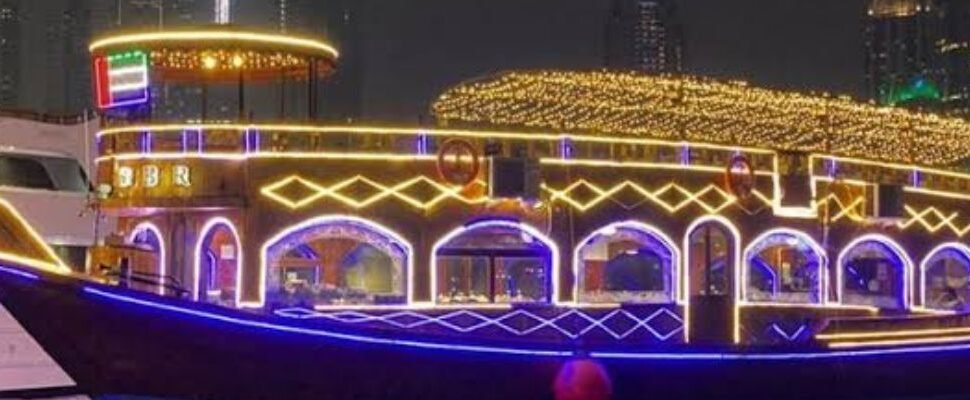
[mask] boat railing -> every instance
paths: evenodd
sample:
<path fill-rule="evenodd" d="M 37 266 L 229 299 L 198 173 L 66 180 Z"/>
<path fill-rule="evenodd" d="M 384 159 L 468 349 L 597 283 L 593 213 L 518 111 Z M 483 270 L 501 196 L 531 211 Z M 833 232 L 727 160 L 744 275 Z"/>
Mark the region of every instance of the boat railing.
<path fill-rule="evenodd" d="M 446 130 L 415 128 L 366 128 L 333 126 L 247 125 L 165 125 L 156 127 L 132 127 L 112 128 L 98 134 L 98 150 L 102 159 L 113 158 L 163 156 L 203 156 L 209 158 L 227 157 L 322 156 L 338 154 L 342 157 L 388 155 L 401 157 L 434 158 L 444 142 L 455 139 L 467 141 L 489 155 L 504 156 L 523 156 L 540 159 L 543 164 L 702 171 L 710 173 L 723 173 L 731 160 L 738 155 L 744 155 L 757 176 L 773 176 L 789 170 L 786 158 L 771 150 L 717 145 L 630 138 L 619 138 L 557 134 Z M 818 180 L 859 185 L 886 183 L 903 185 L 917 190 L 926 189 L 956 194 L 970 193 L 970 175 L 959 171 L 809 153 L 807 162 L 809 175 Z"/>

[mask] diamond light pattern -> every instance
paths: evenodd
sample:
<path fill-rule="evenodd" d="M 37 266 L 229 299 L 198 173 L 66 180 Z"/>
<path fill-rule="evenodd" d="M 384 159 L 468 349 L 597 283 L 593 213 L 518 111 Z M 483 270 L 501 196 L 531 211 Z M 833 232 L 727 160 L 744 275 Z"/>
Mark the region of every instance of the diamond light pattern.
<path fill-rule="evenodd" d="M 669 213 L 674 213 L 690 205 L 697 205 L 709 213 L 716 214 L 737 201 L 736 197 L 726 192 L 715 184 L 711 184 L 697 191 L 692 191 L 676 183 L 671 182 L 654 189 L 650 189 L 632 181 L 627 180 L 609 187 L 603 187 L 590 182 L 586 179 L 581 179 L 562 189 L 555 189 L 543 183 L 542 189 L 551 195 L 551 201 L 562 201 L 581 211 L 587 210 L 607 200 L 613 201 L 627 209 L 639 203 L 631 204 L 627 201 L 617 201 L 614 195 L 631 189 L 644 199 L 665 208 Z M 768 205 L 772 205 L 771 199 L 758 190 L 753 190 L 754 197 Z M 572 194 L 578 191 L 594 192 L 596 196 L 584 196 L 578 198 Z"/>
<path fill-rule="evenodd" d="M 625 309 L 616 309 L 600 316 L 593 316 L 579 309 L 572 308 L 550 318 L 520 309 L 511 310 L 500 315 L 492 316 L 470 310 L 457 310 L 439 315 L 431 315 L 412 310 L 396 311 L 385 314 L 371 314 L 360 311 L 318 311 L 301 308 L 287 308 L 274 311 L 277 316 L 296 319 L 324 319 L 340 323 L 355 324 L 376 323 L 400 329 L 412 329 L 424 327 L 443 328 L 454 332 L 471 334 L 484 329 L 493 327 L 498 328 L 515 336 L 527 336 L 535 334 L 553 332 L 570 339 L 576 339 L 594 333 L 604 333 L 617 340 L 621 340 L 641 332 L 648 333 L 658 341 L 665 342 L 683 331 L 683 319 L 668 308 L 660 308 L 642 318 Z M 521 322 L 528 319 L 528 323 Z"/>
<path fill-rule="evenodd" d="M 955 211 L 948 214 L 941 211 L 935 207 L 928 207 L 920 211 L 906 204 L 905 209 L 910 218 L 905 221 L 898 223 L 899 228 L 904 230 L 916 226 L 922 226 L 929 232 L 934 233 L 942 229 L 946 228 L 961 238 L 970 231 L 970 224 L 962 225 L 956 222 L 960 212 Z"/>
<path fill-rule="evenodd" d="M 293 175 L 261 188 L 261 194 L 291 209 L 300 209 L 323 199 L 332 199 L 358 209 L 367 207 L 387 198 L 393 198 L 420 209 L 428 209 L 447 199 L 454 199 L 467 204 L 479 204 L 488 201 L 488 197 L 484 195 L 468 195 L 466 188 L 445 185 L 423 175 L 390 185 L 383 184 L 365 176 L 360 175 L 329 185 L 321 185 L 297 175 Z M 289 195 L 295 185 L 306 189 L 299 197 Z M 430 196 L 417 196 L 411 189 L 422 188 L 424 192 L 431 192 Z M 485 187 L 485 182 L 478 180 L 471 184 L 478 187 Z"/>
<path fill-rule="evenodd" d="M 830 194 L 821 201 L 815 203 L 817 208 L 818 203 L 825 204 L 825 207 L 829 207 L 830 222 L 835 222 L 845 218 L 855 222 L 859 222 L 864 220 L 866 201 L 866 197 L 857 197 L 849 201 L 845 202 L 834 194 Z M 833 204 L 836 207 L 832 208 Z"/>

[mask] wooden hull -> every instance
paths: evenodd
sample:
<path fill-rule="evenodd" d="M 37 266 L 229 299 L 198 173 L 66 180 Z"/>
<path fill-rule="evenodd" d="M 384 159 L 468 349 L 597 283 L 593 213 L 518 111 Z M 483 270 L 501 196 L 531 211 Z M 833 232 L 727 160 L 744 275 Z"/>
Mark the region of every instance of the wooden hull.
<path fill-rule="evenodd" d="M 553 398 L 552 384 L 561 367 L 574 358 L 573 349 L 561 349 L 565 355 L 496 353 L 485 348 L 450 348 L 432 338 L 402 337 L 400 343 L 383 333 L 303 328 L 284 319 L 232 311 L 97 285 L 70 278 L 45 276 L 34 279 L 0 272 L 0 301 L 26 328 L 88 394 L 121 393 L 180 398 L 279 399 L 406 398 L 436 399 Z M 839 355 L 820 349 L 682 349 L 640 354 L 593 353 L 609 374 L 616 398 L 895 398 L 911 396 L 927 397 L 970 393 L 970 380 L 965 376 L 970 364 L 970 351 L 955 346 L 882 354 Z"/>

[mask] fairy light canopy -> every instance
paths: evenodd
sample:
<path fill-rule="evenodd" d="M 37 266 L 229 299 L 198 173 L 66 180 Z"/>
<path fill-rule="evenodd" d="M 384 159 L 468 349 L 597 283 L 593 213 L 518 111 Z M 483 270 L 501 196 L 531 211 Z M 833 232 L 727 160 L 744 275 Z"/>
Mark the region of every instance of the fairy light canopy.
<path fill-rule="evenodd" d="M 970 157 L 970 123 L 966 120 L 860 103 L 844 97 L 819 96 L 756 88 L 741 82 L 726 82 L 694 77 L 656 76 L 630 72 L 541 70 L 504 73 L 460 84 L 441 94 L 431 107 L 436 118 L 444 123 L 529 128 L 561 132 L 597 134 L 737 145 L 793 151 L 816 152 L 869 159 L 937 166 L 951 166 Z"/>
<path fill-rule="evenodd" d="M 202 81 L 237 80 L 242 73 L 248 80 L 277 79 L 281 77 L 296 79 L 306 79 L 314 67 L 319 75 L 327 75 L 333 72 L 339 53 L 335 47 L 321 40 L 282 34 L 247 30 L 227 25 L 212 25 L 208 26 L 151 31 L 115 33 L 95 39 L 88 47 L 93 57 L 110 57 L 114 55 L 138 52 L 147 54 L 150 71 L 167 81 Z"/>

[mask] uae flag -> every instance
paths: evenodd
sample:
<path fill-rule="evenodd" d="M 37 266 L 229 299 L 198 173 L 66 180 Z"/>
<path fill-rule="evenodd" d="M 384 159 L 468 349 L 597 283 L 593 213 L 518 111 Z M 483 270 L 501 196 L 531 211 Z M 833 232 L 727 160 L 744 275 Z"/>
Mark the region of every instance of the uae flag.
<path fill-rule="evenodd" d="M 95 74 L 96 94 L 99 108 L 104 109 L 139 104 L 147 102 L 149 81 L 148 76 L 148 57 L 146 53 L 141 51 L 128 52 L 106 55 L 95 56 L 93 68 Z"/>

